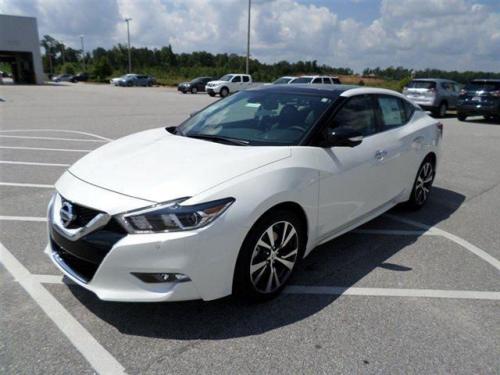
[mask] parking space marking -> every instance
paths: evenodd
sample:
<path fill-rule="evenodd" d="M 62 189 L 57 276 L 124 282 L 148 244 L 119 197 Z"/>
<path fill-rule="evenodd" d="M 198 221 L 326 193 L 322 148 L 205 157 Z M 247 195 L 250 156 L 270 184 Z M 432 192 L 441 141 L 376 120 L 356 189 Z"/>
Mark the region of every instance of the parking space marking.
<path fill-rule="evenodd" d="M 18 221 L 37 222 L 42 222 L 47 221 L 47 218 L 43 217 L 36 217 L 16 216 L 0 216 L 0 221 Z"/>
<path fill-rule="evenodd" d="M 10 186 L 19 187 L 38 188 L 48 188 L 53 189 L 55 185 L 39 184 L 22 183 L 0 182 L 0 186 Z"/>
<path fill-rule="evenodd" d="M 292 285 L 284 289 L 285 294 L 302 294 L 325 295 L 340 295 L 363 296 L 375 296 L 398 297 L 445 298 L 458 299 L 491 300 L 500 300 L 500 292 L 476 291 L 437 290 L 429 289 L 406 289 L 384 288 L 368 288 L 324 286 L 308 286 Z"/>
<path fill-rule="evenodd" d="M 62 305 L 57 299 L 38 282 L 33 279 L 30 273 L 8 250 L 4 245 L 0 243 L 0 258 L 1 262 L 8 271 L 14 278 L 33 299 L 53 322 L 90 364 L 98 374 L 124 374 L 126 369 L 88 332 Z"/>
<path fill-rule="evenodd" d="M 25 150 L 46 151 L 68 152 L 82 152 L 86 153 L 94 150 L 87 150 L 69 149 L 49 148 L 26 147 L 19 146 L 0 146 L 0 149 L 6 149 Z"/>
<path fill-rule="evenodd" d="M 37 162 L 28 162 L 14 161 L 10 161 L 0 160 L 0 164 L 19 165 L 38 166 L 60 167 L 68 167 L 71 165 L 69 164 L 47 163 Z"/>
<path fill-rule="evenodd" d="M 46 137 L 24 136 L 2 135 L 0 135 L 0 138 L 6 138 L 23 139 L 44 140 L 50 140 L 65 141 L 86 142 L 98 142 L 103 143 L 107 142 L 107 141 L 99 139 L 94 139 L 72 138 L 68 138 L 50 137 Z"/>
<path fill-rule="evenodd" d="M 97 138 L 108 142 L 113 140 L 113 139 L 102 136 L 92 133 L 80 131 L 61 129 L 9 129 L 5 130 L 0 130 L 0 132 L 56 132 L 69 133 L 85 135 Z"/>
<path fill-rule="evenodd" d="M 412 230 L 391 230 L 371 229 L 356 229 L 351 232 L 357 234 L 375 234 L 373 235 L 380 234 L 384 235 L 405 236 L 412 236 L 431 235 L 435 236 L 440 235 L 432 230 L 410 231 Z"/>
<path fill-rule="evenodd" d="M 69 279 L 63 280 L 64 276 L 62 275 L 53 275 L 33 274 L 35 275 L 31 275 L 32 279 L 40 283 L 45 284 L 64 284 L 69 283 L 73 284 L 73 282 Z"/>
<path fill-rule="evenodd" d="M 398 216 L 390 214 L 386 214 L 384 215 L 394 220 L 420 228 L 426 230 L 431 230 L 440 235 L 454 242 L 482 259 L 500 271 L 500 261 L 495 258 L 485 251 L 481 249 L 467 241 L 453 234 L 438 228 L 427 225 L 410 219 L 402 218 Z"/>

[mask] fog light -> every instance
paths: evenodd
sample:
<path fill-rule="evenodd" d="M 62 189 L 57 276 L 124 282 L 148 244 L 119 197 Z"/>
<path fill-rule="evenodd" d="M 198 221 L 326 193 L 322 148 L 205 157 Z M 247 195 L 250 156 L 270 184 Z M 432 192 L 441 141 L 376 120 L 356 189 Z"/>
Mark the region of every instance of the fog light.
<path fill-rule="evenodd" d="M 148 283 L 154 283 L 175 282 L 186 282 L 191 280 L 187 275 L 179 273 L 131 273 L 142 281 Z"/>

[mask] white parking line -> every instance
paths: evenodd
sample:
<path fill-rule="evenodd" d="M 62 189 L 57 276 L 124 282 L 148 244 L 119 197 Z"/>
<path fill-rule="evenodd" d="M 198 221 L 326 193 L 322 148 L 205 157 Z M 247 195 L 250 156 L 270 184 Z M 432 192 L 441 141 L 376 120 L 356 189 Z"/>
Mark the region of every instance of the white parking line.
<path fill-rule="evenodd" d="M 0 146 L 0 149 L 5 149 L 26 150 L 30 150 L 45 151 L 49 151 L 70 152 L 85 152 L 83 153 L 94 151 L 92 150 L 87 150 L 69 149 L 49 148 L 26 147 L 17 146 Z"/>
<path fill-rule="evenodd" d="M 62 275 L 53 275 L 33 274 L 35 275 L 31 275 L 32 279 L 40 283 L 45 284 L 66 284 L 63 280 L 64 276 Z M 70 279 L 66 279 L 66 283 L 69 283 L 74 284 Z"/>
<path fill-rule="evenodd" d="M 113 139 L 105 137 L 92 133 L 80 131 L 61 129 L 9 129 L 5 130 L 0 130 L 0 132 L 56 132 L 69 133 L 85 135 L 97 138 L 106 141 L 112 141 Z"/>
<path fill-rule="evenodd" d="M 432 230 L 437 234 L 442 236 L 454 242 L 487 262 L 500 271 L 500 261 L 495 258 L 485 251 L 481 249 L 467 241 L 453 234 L 438 228 L 427 225 L 410 219 L 402 218 L 398 216 L 390 214 L 386 214 L 386 216 L 394 220 L 427 230 Z"/>
<path fill-rule="evenodd" d="M 432 235 L 440 235 L 432 230 L 410 231 L 412 230 L 390 230 L 368 229 L 355 229 L 350 233 L 359 234 L 379 234 L 383 235 L 406 236 L 411 236 Z"/>
<path fill-rule="evenodd" d="M 62 305 L 59 301 L 38 282 L 34 281 L 27 269 L 0 243 L 0 256 L 1 262 L 4 266 L 14 278 L 19 283 L 67 338 L 89 363 L 97 373 L 104 374 L 124 374 L 126 369 L 88 332 Z"/>
<path fill-rule="evenodd" d="M 46 188 L 53 189 L 55 185 L 39 184 L 21 183 L 1 182 L 0 181 L 0 186 L 9 186 L 20 187 L 39 188 Z"/>
<path fill-rule="evenodd" d="M 47 218 L 43 217 L 36 217 L 16 216 L 0 216 L 0 221 L 17 221 L 36 222 L 46 222 L 47 220 Z"/>
<path fill-rule="evenodd" d="M 0 164 L 19 165 L 38 166 L 60 167 L 67 167 L 71 165 L 69 164 L 47 163 L 35 162 L 28 162 L 14 161 L 10 161 L 0 160 Z"/>
<path fill-rule="evenodd" d="M 369 296 L 404 297 L 442 298 L 463 299 L 486 300 L 500 300 L 500 292 L 476 291 L 437 290 L 427 289 L 405 289 L 383 288 L 368 288 L 324 286 L 305 286 L 293 285 L 285 288 L 284 293 L 289 294 L 294 294 L 333 295 Z"/>

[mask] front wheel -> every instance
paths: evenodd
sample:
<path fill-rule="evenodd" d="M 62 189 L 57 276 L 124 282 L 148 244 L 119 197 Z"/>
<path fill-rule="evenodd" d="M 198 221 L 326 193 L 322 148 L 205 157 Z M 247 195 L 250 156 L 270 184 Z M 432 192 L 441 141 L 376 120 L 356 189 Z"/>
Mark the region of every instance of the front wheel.
<path fill-rule="evenodd" d="M 459 113 L 457 115 L 457 119 L 460 121 L 465 121 L 467 116 L 465 114 Z"/>
<path fill-rule="evenodd" d="M 234 295 L 253 301 L 264 301 L 274 298 L 283 290 L 297 263 L 304 252 L 306 241 L 305 228 L 303 222 L 294 212 L 283 210 L 277 210 L 265 216 L 257 222 L 246 237 L 239 254 L 235 270 L 233 289 Z"/>
<path fill-rule="evenodd" d="M 210 92 L 208 93 L 210 97 L 215 97 L 215 93 L 214 92 Z"/>
<path fill-rule="evenodd" d="M 229 90 L 225 87 L 223 87 L 220 91 L 220 96 L 224 98 L 228 96 L 229 94 Z"/>
<path fill-rule="evenodd" d="M 430 158 L 426 158 L 419 168 L 413 187 L 410 198 L 406 203 L 407 207 L 413 210 L 417 210 L 423 207 L 428 200 L 431 192 L 433 182 L 435 175 L 435 169 L 434 164 Z"/>

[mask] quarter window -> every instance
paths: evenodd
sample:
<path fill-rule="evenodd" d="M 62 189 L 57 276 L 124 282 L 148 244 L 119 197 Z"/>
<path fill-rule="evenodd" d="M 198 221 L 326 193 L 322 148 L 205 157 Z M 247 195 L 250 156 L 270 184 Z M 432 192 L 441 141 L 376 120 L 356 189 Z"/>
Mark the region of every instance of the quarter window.
<path fill-rule="evenodd" d="M 396 97 L 386 96 L 379 96 L 377 100 L 380 110 L 382 123 L 384 130 L 390 129 L 404 125 L 407 121 L 407 113 L 405 109 L 404 104 L 402 100 Z"/>
<path fill-rule="evenodd" d="M 362 96 L 357 96 L 350 98 L 346 104 L 342 107 L 334 118 L 333 127 L 341 127 L 350 128 L 358 131 L 365 136 L 376 133 L 376 126 L 375 113 L 371 97 L 364 95 Z"/>

